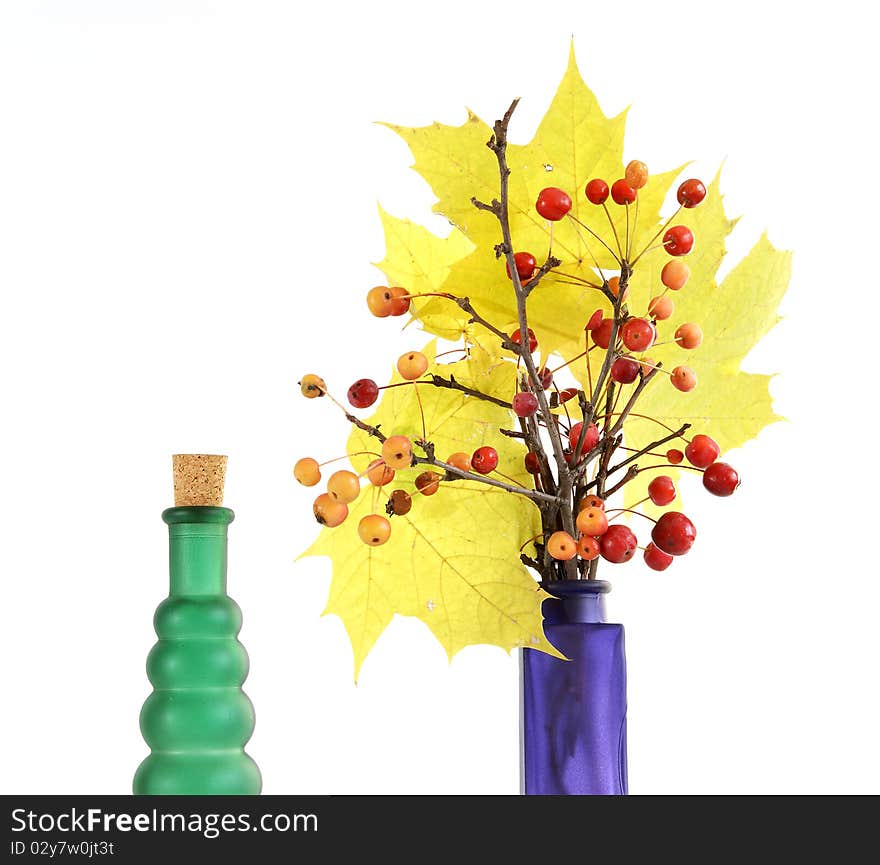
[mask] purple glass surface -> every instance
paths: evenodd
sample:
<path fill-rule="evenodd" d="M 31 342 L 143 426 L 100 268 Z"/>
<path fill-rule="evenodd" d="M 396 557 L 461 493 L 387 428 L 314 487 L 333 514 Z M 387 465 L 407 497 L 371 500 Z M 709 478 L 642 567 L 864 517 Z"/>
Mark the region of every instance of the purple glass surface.
<path fill-rule="evenodd" d="M 605 623 L 604 596 L 611 587 L 601 580 L 544 585 L 554 597 L 544 602 L 545 632 L 549 640 L 570 660 L 564 661 L 533 650 L 523 649 L 521 664 L 521 736 L 522 792 L 528 795 L 610 795 L 627 794 L 626 731 L 626 673 L 623 625 Z"/>

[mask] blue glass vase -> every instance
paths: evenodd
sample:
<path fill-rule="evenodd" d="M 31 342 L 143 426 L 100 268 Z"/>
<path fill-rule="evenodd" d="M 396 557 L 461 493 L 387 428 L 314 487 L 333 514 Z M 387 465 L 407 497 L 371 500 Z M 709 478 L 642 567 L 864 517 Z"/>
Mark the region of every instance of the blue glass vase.
<path fill-rule="evenodd" d="M 627 793 L 626 728 L 626 670 L 623 625 L 606 622 L 604 597 L 611 585 L 603 580 L 549 582 L 543 586 L 553 596 L 543 602 L 544 626 L 548 639 L 569 660 L 563 660 L 526 648 L 521 655 L 521 791 L 528 795 L 619 795 Z"/>

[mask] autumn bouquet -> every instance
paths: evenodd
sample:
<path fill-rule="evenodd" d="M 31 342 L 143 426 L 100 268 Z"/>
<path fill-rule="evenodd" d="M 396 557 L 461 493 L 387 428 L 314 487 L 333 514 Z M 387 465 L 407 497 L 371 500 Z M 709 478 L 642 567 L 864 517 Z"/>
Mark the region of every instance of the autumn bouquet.
<path fill-rule="evenodd" d="M 332 557 L 334 570 L 327 611 L 342 617 L 353 645 L 356 671 L 394 613 L 421 618 L 451 656 L 468 644 L 485 643 L 562 655 L 542 627 L 542 604 L 562 586 L 595 582 L 600 574 L 640 557 L 648 568 L 662 572 L 693 547 L 698 532 L 676 489 L 681 472 L 698 474 L 710 495 L 724 497 L 735 492 L 740 475 L 720 454 L 743 443 L 774 418 L 766 376 L 743 373 L 739 361 L 776 320 L 775 308 L 788 282 L 789 258 L 763 238 L 719 285 L 715 280 L 733 223 L 724 213 L 717 178 L 708 186 L 696 178 L 681 179 L 682 167 L 651 176 L 643 161 L 623 161 L 624 115 L 608 119 L 581 78 L 572 55 L 563 81 L 532 142 L 521 147 L 507 139 L 516 101 L 491 128 L 472 114 L 461 127 L 393 128 L 408 144 L 453 231 L 445 238 L 382 212 L 388 252 L 379 266 L 388 282 L 367 292 L 368 311 L 382 319 L 409 317 L 438 340 L 401 355 L 389 384 L 362 377 L 343 395 L 316 373 L 301 376 L 302 395 L 336 405 L 352 425 L 346 467 L 305 456 L 293 472 L 303 485 L 316 486 L 327 473 L 326 488 L 314 501 L 314 514 L 325 530 L 307 553 Z M 379 405 L 369 418 L 355 413 Z"/>

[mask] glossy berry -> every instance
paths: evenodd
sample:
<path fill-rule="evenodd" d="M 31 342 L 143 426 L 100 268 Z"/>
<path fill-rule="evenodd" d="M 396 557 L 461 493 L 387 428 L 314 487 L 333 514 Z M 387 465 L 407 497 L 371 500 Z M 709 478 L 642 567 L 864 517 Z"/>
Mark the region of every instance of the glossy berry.
<path fill-rule="evenodd" d="M 533 353 L 537 349 L 538 343 L 537 337 L 531 328 L 527 328 L 529 353 Z M 509 334 L 510 340 L 520 346 L 521 343 L 521 330 L 519 329 Z"/>
<path fill-rule="evenodd" d="M 393 480 L 396 472 L 391 468 L 381 459 L 375 459 L 369 465 L 366 474 L 368 479 L 372 485 L 378 487 L 385 486 Z"/>
<path fill-rule="evenodd" d="M 716 441 L 709 436 L 704 434 L 696 434 L 687 445 L 685 449 L 685 455 L 690 463 L 695 467 L 699 469 L 705 469 L 710 465 L 715 462 L 720 454 L 720 448 Z"/>
<path fill-rule="evenodd" d="M 612 295 L 616 298 L 619 296 L 620 286 L 619 287 L 620 278 L 616 276 L 608 279 L 608 288 Z M 629 289 L 628 285 L 624 291 L 624 300 L 629 296 Z"/>
<path fill-rule="evenodd" d="M 549 187 L 544 189 L 540 192 L 535 205 L 537 212 L 546 219 L 552 221 L 557 221 L 563 218 L 569 211 L 572 205 L 571 199 L 567 193 L 560 189 L 555 187 Z"/>
<path fill-rule="evenodd" d="M 592 314 L 584 328 L 585 332 L 593 332 L 599 327 L 603 319 L 603 311 L 600 309 L 596 309 Z"/>
<path fill-rule="evenodd" d="M 313 512 L 316 520 L 322 525 L 332 528 L 341 524 L 348 517 L 348 509 L 347 505 L 334 499 L 327 493 L 323 493 L 315 499 L 313 506 Z"/>
<path fill-rule="evenodd" d="M 647 184 L 648 178 L 648 170 L 646 164 L 638 160 L 632 160 L 626 167 L 624 179 L 629 186 L 637 190 L 642 188 Z"/>
<path fill-rule="evenodd" d="M 410 439 L 405 436 L 399 435 L 393 435 L 383 442 L 381 451 L 382 457 L 389 468 L 397 470 L 398 469 L 408 468 L 412 463 L 412 445 Z"/>
<path fill-rule="evenodd" d="M 599 431 L 596 423 L 591 423 L 587 429 L 584 438 L 581 454 L 587 454 L 598 443 L 599 435 Z M 571 426 L 568 437 L 570 446 L 573 452 L 576 448 L 583 428 L 583 422 L 580 421 Z"/>
<path fill-rule="evenodd" d="M 548 390 L 551 386 L 553 382 L 553 372 L 545 367 L 543 367 L 537 371 L 538 379 L 541 386 L 544 390 Z"/>
<path fill-rule="evenodd" d="M 536 453 L 530 451 L 526 453 L 524 460 L 524 466 L 526 471 L 531 474 L 536 475 L 541 473 L 541 468 L 539 459 Z"/>
<path fill-rule="evenodd" d="M 463 452 L 457 452 L 452 454 L 447 458 L 446 463 L 458 469 L 463 472 L 470 472 L 471 468 L 471 460 L 469 455 Z"/>
<path fill-rule="evenodd" d="M 652 540 L 661 551 L 673 556 L 683 555 L 689 551 L 696 539 L 696 530 L 690 519 L 681 512 L 666 512 L 659 518 L 651 533 Z"/>
<path fill-rule="evenodd" d="M 603 318 L 599 325 L 592 332 L 592 337 L 595 343 L 601 348 L 608 349 L 610 342 L 613 326 L 613 319 L 609 318 Z"/>
<path fill-rule="evenodd" d="M 348 504 L 356 500 L 360 492 L 360 481 L 357 475 L 350 471 L 346 470 L 341 470 L 333 473 L 328 480 L 327 489 L 328 494 L 337 501 Z"/>
<path fill-rule="evenodd" d="M 704 199 L 707 193 L 705 185 L 699 179 L 688 179 L 679 186 L 677 193 L 677 200 L 684 208 L 693 208 L 700 204 Z"/>
<path fill-rule="evenodd" d="M 301 484 L 307 487 L 315 486 L 321 480 L 321 474 L 319 464 L 313 458 L 307 457 L 297 461 L 294 467 L 293 473 L 296 480 Z"/>
<path fill-rule="evenodd" d="M 641 352 L 646 350 L 653 344 L 655 336 L 655 331 L 651 324 L 647 319 L 641 318 L 631 318 L 626 321 L 621 330 L 621 339 L 628 350 L 635 352 Z"/>
<path fill-rule="evenodd" d="M 386 512 L 390 515 L 404 516 L 411 510 L 412 504 L 412 499 L 409 493 L 401 489 L 396 489 L 390 494 L 388 502 L 386 506 Z"/>
<path fill-rule="evenodd" d="M 528 252 L 518 252 L 514 254 L 514 261 L 517 273 L 521 281 L 531 279 L 537 267 L 537 262 L 534 256 Z M 506 266 L 507 277 L 512 279 L 509 263 Z"/>
<path fill-rule="evenodd" d="M 378 286 L 371 289 L 367 294 L 367 304 L 370 311 L 375 317 L 387 317 L 391 315 L 394 308 L 394 297 L 390 288 L 383 286 Z"/>
<path fill-rule="evenodd" d="M 595 205 L 601 205 L 607 200 L 609 193 L 609 189 L 608 185 L 604 180 L 596 178 L 591 180 L 586 184 L 585 193 L 588 200 Z"/>
<path fill-rule="evenodd" d="M 584 535 L 595 537 L 605 534 L 609 527 L 607 517 L 603 508 L 586 508 L 578 512 L 576 519 L 576 524 L 579 531 Z"/>
<path fill-rule="evenodd" d="M 538 400 L 534 393 L 528 392 L 519 392 L 513 397 L 512 404 L 513 410 L 517 416 L 523 418 L 532 416 L 537 411 L 538 405 Z"/>
<path fill-rule="evenodd" d="M 610 372 L 610 376 L 613 381 L 622 384 L 630 384 L 638 378 L 640 367 L 640 363 L 630 357 L 618 357 L 612 364 Z"/>
<path fill-rule="evenodd" d="M 373 405 L 376 401 L 378 397 L 379 389 L 375 381 L 367 378 L 356 380 L 348 390 L 347 396 L 350 404 L 356 408 L 366 408 Z"/>
<path fill-rule="evenodd" d="M 634 555 L 638 547 L 638 542 L 636 536 L 627 526 L 620 524 L 610 525 L 600 540 L 600 552 L 603 558 L 613 563 L 622 563 L 630 560 Z"/>
<path fill-rule="evenodd" d="M 558 400 L 560 404 L 567 402 L 576 397 L 578 393 L 578 388 L 566 388 L 559 392 Z"/>
<path fill-rule="evenodd" d="M 692 231 L 688 227 L 681 225 L 670 227 L 663 236 L 663 245 L 668 254 L 675 256 L 682 256 L 690 253 L 694 245 L 694 236 Z"/>
<path fill-rule="evenodd" d="M 703 332 L 699 325 L 695 323 L 688 322 L 679 326 L 675 332 L 675 340 L 682 348 L 690 350 L 695 349 L 700 346 L 703 340 Z"/>
<path fill-rule="evenodd" d="M 605 503 L 603 499 L 593 494 L 589 494 L 580 501 L 578 507 L 579 511 L 589 508 L 598 508 L 604 510 L 605 508 Z"/>
<path fill-rule="evenodd" d="M 547 542 L 547 550 L 552 557 L 557 560 L 566 561 L 572 559 L 577 553 L 577 545 L 571 535 L 564 531 L 555 531 L 549 538 Z"/>
<path fill-rule="evenodd" d="M 425 471 L 417 476 L 415 480 L 415 487 L 420 493 L 426 496 L 434 495 L 439 489 L 440 481 L 440 475 L 433 471 Z"/>
<path fill-rule="evenodd" d="M 636 199 L 637 195 L 637 191 L 627 183 L 625 179 L 620 179 L 615 181 L 611 188 L 611 197 L 614 202 L 619 205 L 628 205 L 633 203 Z"/>
<path fill-rule="evenodd" d="M 681 365 L 676 367 L 672 370 L 670 378 L 671 382 L 676 389 L 683 392 L 690 392 L 696 388 L 698 381 L 695 371 L 691 368 L 685 365 Z"/>
<path fill-rule="evenodd" d="M 473 454 L 471 458 L 471 464 L 473 471 L 485 475 L 490 473 L 497 467 L 499 459 L 497 451 L 492 446 L 484 446 L 477 449 Z"/>
<path fill-rule="evenodd" d="M 599 556 L 600 552 L 600 546 L 599 542 L 596 538 L 586 535 L 584 535 L 578 539 L 576 548 L 578 556 L 586 561 L 591 561 Z"/>
<path fill-rule="evenodd" d="M 391 295 L 390 310 L 390 315 L 395 317 L 400 316 L 409 311 L 410 303 L 409 291 L 405 288 L 399 286 L 388 288 Z"/>
<path fill-rule="evenodd" d="M 684 455 L 682 451 L 678 449 L 669 449 L 666 454 L 667 460 L 670 464 L 677 465 L 681 463 L 684 459 Z"/>
<path fill-rule="evenodd" d="M 657 320 L 667 320 L 674 314 L 674 302 L 669 296 L 658 296 L 651 299 L 648 306 L 648 311 L 651 317 Z"/>
<path fill-rule="evenodd" d="M 403 378 L 409 381 L 415 380 L 424 374 L 428 367 L 428 359 L 423 353 L 416 351 L 410 351 L 400 356 L 397 362 L 397 367 L 398 371 Z"/>
<path fill-rule="evenodd" d="M 740 478 L 735 469 L 727 463 L 719 462 L 714 462 L 706 468 L 703 474 L 703 485 L 713 495 L 725 497 L 734 494 L 740 483 Z"/>
<path fill-rule="evenodd" d="M 671 290 L 676 291 L 684 287 L 690 277 L 691 272 L 689 266 L 682 261 L 674 259 L 667 262 L 664 266 L 661 272 L 661 281 L 663 285 Z"/>
<path fill-rule="evenodd" d="M 665 571 L 673 561 L 673 557 L 659 549 L 652 541 L 646 546 L 644 554 L 644 560 L 648 567 L 656 571 Z"/>
<path fill-rule="evenodd" d="M 387 542 L 391 533 L 391 526 L 389 520 L 382 516 L 377 514 L 373 514 L 363 517 L 360 521 L 358 527 L 358 533 L 361 540 L 366 544 L 370 546 L 380 546 Z"/>
<path fill-rule="evenodd" d="M 648 486 L 648 494 L 652 502 L 658 506 L 665 506 L 671 503 L 676 497 L 676 491 L 673 479 L 663 474 L 652 479 Z"/>
<path fill-rule="evenodd" d="M 324 396 L 326 392 L 326 385 L 322 378 L 314 374 L 305 374 L 299 383 L 301 389 L 301 393 L 307 398 L 311 399 Z"/>

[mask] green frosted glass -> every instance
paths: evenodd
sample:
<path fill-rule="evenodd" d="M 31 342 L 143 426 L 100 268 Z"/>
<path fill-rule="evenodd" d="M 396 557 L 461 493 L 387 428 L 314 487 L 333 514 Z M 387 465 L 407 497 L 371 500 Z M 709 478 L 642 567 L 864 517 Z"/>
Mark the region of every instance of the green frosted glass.
<path fill-rule="evenodd" d="M 132 787 L 135 794 L 259 794 L 261 787 L 260 770 L 243 748 L 253 733 L 255 720 L 253 706 L 241 688 L 248 672 L 248 656 L 237 637 L 243 620 L 238 605 L 226 595 L 227 528 L 235 516 L 229 508 L 203 506 L 170 508 L 161 515 L 169 527 L 170 594 L 157 608 L 153 621 L 158 639 L 147 660 L 147 673 L 154 690 L 145 702 L 140 717 L 141 732 L 152 753 L 139 765 Z"/>

